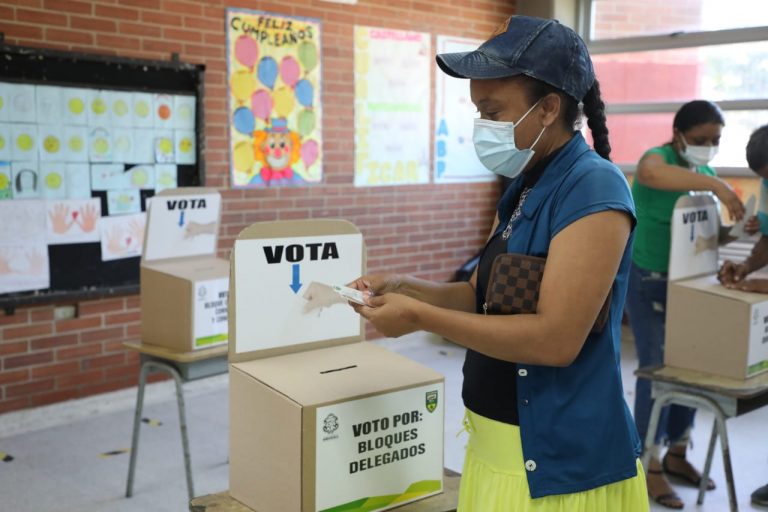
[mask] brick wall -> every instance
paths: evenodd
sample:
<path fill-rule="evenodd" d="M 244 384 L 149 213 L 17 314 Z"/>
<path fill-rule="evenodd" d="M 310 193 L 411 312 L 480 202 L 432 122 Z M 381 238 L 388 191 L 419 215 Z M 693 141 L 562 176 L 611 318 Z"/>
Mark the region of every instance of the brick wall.
<path fill-rule="evenodd" d="M 353 25 L 358 24 L 480 38 L 486 37 L 514 8 L 514 0 L 360 0 L 355 7 L 316 0 L 257 1 L 123 0 L 82 1 L 76 0 L 4 0 L 0 6 L 0 27 L 7 43 L 152 59 L 168 59 L 171 52 L 178 52 L 184 61 L 206 64 L 205 135 L 208 185 L 221 188 L 224 198 L 221 256 L 226 257 L 238 232 L 251 223 L 264 220 L 334 217 L 346 218 L 362 228 L 368 246 L 369 270 L 403 272 L 437 280 L 448 280 L 458 266 L 478 250 L 489 228 L 498 189 L 494 184 L 462 185 L 430 185 L 355 189 L 353 183 Z M 305 188 L 262 190 L 229 190 L 228 171 L 224 16 L 228 6 L 321 18 L 323 25 L 324 184 Z M 14 315 L 0 317 L 0 413 L 95 394 L 134 385 L 137 378 L 137 357 L 121 348 L 124 340 L 138 340 L 140 329 L 139 298 L 135 296 L 79 303 L 77 319 L 53 321 L 53 306 L 17 309 Z"/>

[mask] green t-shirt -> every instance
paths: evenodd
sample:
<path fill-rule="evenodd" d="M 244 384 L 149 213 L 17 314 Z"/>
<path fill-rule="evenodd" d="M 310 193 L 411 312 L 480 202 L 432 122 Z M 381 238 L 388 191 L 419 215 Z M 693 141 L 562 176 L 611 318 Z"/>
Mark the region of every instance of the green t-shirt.
<path fill-rule="evenodd" d="M 672 212 L 678 198 L 688 192 L 661 190 L 646 186 L 634 178 L 632 186 L 632 194 L 636 206 L 637 220 L 632 259 L 637 266 L 646 270 L 664 273 L 668 272 L 670 245 Z M 689 168 L 688 162 L 681 158 L 670 143 L 648 150 L 644 156 L 650 154 L 660 154 L 667 164 Z M 716 176 L 715 170 L 708 166 L 700 166 L 696 168 L 698 173 L 711 176 Z"/>

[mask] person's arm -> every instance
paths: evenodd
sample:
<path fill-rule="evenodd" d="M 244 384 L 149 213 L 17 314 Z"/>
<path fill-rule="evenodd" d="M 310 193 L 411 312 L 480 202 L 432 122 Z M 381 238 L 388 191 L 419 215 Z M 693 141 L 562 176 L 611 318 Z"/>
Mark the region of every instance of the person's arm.
<path fill-rule="evenodd" d="M 739 264 L 726 260 L 718 273 L 718 278 L 720 282 L 727 286 L 733 286 L 745 279 L 747 275 L 768 265 L 768 236 L 762 234 L 757 243 L 754 245 L 749 257 Z"/>
<path fill-rule="evenodd" d="M 538 302 L 537 313 L 524 315 L 482 315 L 457 312 L 393 294 L 371 297 L 370 302 L 373 307 L 357 307 L 358 311 L 371 321 L 378 330 L 388 336 L 398 336 L 414 330 L 426 330 L 448 338 L 466 347 L 494 358 L 521 363 L 552 366 L 568 366 L 574 361 L 586 340 L 613 283 L 631 231 L 631 219 L 626 213 L 611 210 L 588 215 L 570 224 L 556 235 L 551 242 Z"/>
<path fill-rule="evenodd" d="M 459 282 L 434 282 L 414 277 L 395 274 L 387 275 L 367 275 L 359 278 L 349 285 L 357 290 L 369 291 L 374 295 L 381 295 L 387 293 L 399 293 L 438 307 L 456 311 L 475 313 L 475 294 L 477 279 L 477 266 L 469 281 Z M 494 220 L 488 239 L 492 237 L 498 226 L 499 220 L 497 215 Z"/>
<path fill-rule="evenodd" d="M 697 173 L 676 165 L 667 164 L 661 155 L 654 153 L 648 153 L 640 160 L 635 177 L 642 185 L 660 190 L 671 191 L 708 191 L 714 193 L 727 209 L 734 220 L 740 220 L 744 213 L 744 207 L 739 198 L 727 183 L 715 177 Z"/>

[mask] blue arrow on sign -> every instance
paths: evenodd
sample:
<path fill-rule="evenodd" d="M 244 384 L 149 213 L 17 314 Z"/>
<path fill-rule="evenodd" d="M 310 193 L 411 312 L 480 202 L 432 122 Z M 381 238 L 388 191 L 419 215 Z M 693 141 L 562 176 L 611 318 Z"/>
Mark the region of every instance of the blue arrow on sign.
<path fill-rule="evenodd" d="M 184 225 L 184 217 L 185 213 L 183 209 L 180 213 L 179 224 L 180 228 L 181 227 Z"/>
<path fill-rule="evenodd" d="M 297 294 L 302 285 L 300 281 L 300 264 L 292 264 L 292 282 L 290 286 L 294 293 Z"/>

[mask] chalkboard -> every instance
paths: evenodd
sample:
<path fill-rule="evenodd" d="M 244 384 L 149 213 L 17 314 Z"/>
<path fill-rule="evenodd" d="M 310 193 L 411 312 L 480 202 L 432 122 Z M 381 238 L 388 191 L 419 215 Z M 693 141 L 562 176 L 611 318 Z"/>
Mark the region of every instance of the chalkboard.
<path fill-rule="evenodd" d="M 7 45 L 0 45 L 0 76 L 3 82 L 24 84 L 60 86 L 123 92 L 195 96 L 195 164 L 177 165 L 177 186 L 202 186 L 205 182 L 205 166 L 202 157 L 205 145 L 203 130 L 204 65 L 179 62 L 177 54 L 169 55 L 169 61 L 153 61 Z M 19 306 L 57 302 L 75 302 L 81 300 L 136 293 L 139 289 L 139 257 L 102 261 L 100 242 L 59 245 L 48 245 L 50 284 L 48 289 L 0 294 L 0 306 L 8 312 Z M 103 212 L 107 212 L 107 192 L 92 190 L 91 197 L 100 198 Z M 154 194 L 154 190 L 140 190 L 141 210 L 146 212 L 146 200 Z"/>

